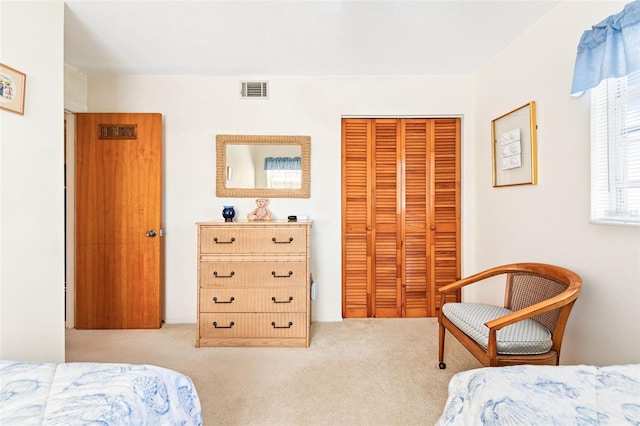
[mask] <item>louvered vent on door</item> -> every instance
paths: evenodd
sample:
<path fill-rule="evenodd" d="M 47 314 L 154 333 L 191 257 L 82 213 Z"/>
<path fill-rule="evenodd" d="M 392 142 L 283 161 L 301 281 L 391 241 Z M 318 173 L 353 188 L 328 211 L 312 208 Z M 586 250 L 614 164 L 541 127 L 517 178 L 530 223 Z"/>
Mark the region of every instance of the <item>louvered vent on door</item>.
<path fill-rule="evenodd" d="M 267 90 L 268 82 L 264 81 L 245 81 L 241 83 L 241 98 L 268 98 L 268 92 Z"/>

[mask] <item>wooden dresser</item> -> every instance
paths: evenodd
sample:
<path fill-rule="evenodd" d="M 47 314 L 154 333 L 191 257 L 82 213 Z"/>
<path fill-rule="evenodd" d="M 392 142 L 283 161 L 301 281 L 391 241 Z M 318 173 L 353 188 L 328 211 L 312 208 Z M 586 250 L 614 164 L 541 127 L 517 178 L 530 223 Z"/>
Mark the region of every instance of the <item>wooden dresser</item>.
<path fill-rule="evenodd" d="M 198 314 L 196 347 L 219 346 L 275 346 L 308 347 L 311 312 L 310 293 L 310 234 L 311 222 L 227 222 L 197 222 L 198 238 Z"/>

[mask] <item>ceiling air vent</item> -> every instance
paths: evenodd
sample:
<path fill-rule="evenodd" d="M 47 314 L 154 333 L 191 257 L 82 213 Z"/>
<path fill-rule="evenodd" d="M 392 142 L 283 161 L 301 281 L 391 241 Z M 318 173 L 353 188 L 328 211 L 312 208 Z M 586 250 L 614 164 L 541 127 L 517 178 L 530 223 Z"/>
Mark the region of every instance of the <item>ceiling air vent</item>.
<path fill-rule="evenodd" d="M 267 89 L 268 83 L 265 81 L 245 81 L 241 83 L 241 98 L 260 98 L 264 99 L 268 98 L 268 93 Z"/>

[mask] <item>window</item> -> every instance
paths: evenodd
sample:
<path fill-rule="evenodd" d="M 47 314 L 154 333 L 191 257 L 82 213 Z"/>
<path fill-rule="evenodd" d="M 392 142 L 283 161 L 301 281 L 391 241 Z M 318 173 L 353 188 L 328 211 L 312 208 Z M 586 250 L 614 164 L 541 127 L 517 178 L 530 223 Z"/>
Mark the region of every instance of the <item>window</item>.
<path fill-rule="evenodd" d="M 591 195 L 591 223 L 635 225 L 640 227 L 640 70 L 623 77 L 603 80 L 597 87 L 591 90 L 591 168 L 592 172 Z"/>
<path fill-rule="evenodd" d="M 266 170 L 267 178 L 267 188 L 300 188 L 301 176 L 301 170 Z"/>
<path fill-rule="evenodd" d="M 267 177 L 267 187 L 270 188 L 286 189 L 291 188 L 300 188 L 302 176 L 301 171 L 301 157 L 267 157 L 265 160 L 264 167 Z"/>

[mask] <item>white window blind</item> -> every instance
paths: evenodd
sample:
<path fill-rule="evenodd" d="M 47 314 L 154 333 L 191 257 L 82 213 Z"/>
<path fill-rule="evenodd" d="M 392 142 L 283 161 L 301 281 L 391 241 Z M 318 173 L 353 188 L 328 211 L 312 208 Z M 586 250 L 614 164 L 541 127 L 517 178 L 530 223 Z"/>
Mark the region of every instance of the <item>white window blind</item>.
<path fill-rule="evenodd" d="M 301 174 L 301 170 L 266 170 L 267 180 L 267 188 L 274 188 L 291 189 L 300 188 L 302 179 Z"/>
<path fill-rule="evenodd" d="M 591 90 L 591 168 L 592 172 L 591 197 L 591 223 L 619 224 L 640 226 L 640 72 L 635 72 L 624 77 L 604 80 L 595 88 Z"/>

